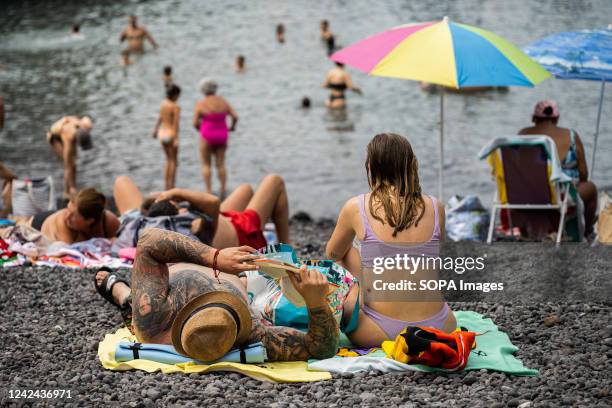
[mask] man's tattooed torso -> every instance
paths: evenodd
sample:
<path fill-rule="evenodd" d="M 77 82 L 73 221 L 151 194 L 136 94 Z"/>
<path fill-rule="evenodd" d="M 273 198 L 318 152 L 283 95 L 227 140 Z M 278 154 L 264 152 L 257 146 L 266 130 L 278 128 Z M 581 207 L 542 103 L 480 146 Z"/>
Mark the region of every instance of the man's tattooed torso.
<path fill-rule="evenodd" d="M 143 342 L 172 344 L 168 337 L 173 323 L 179 311 L 192 299 L 201 294 L 217 290 L 228 291 L 244 299 L 244 292 L 230 282 L 222 280 L 220 284 L 216 279 L 199 270 L 187 268 L 170 273 L 166 264 L 184 262 L 209 267 L 203 258 L 211 253 L 211 247 L 174 232 L 152 228 L 144 231 L 139 240 L 132 275 L 132 294 L 133 324 L 139 341 Z M 269 361 L 284 361 L 328 358 L 334 355 L 338 344 L 339 330 L 329 306 L 309 308 L 309 328 L 307 333 L 287 327 L 268 327 L 262 324 L 258 318 L 254 318 L 249 343 L 261 341 L 266 349 Z"/>
<path fill-rule="evenodd" d="M 165 299 L 148 295 L 138 297 L 140 303 L 148 301 L 149 307 L 136 307 L 134 311 L 134 322 L 140 334 L 149 338 L 153 338 L 164 332 L 170 330 L 178 312 L 191 300 L 199 295 L 215 291 L 226 291 L 244 299 L 243 293 L 231 283 L 223 280 L 219 281 L 196 269 L 183 269 L 169 274 L 169 292 Z M 145 281 L 143 286 L 148 286 Z M 149 283 L 150 287 L 154 285 Z"/>

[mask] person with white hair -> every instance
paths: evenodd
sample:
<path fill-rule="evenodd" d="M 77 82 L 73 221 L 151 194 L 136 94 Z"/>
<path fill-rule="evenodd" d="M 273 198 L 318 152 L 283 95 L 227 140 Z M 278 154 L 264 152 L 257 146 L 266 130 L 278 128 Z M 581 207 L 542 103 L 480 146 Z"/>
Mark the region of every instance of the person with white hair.
<path fill-rule="evenodd" d="M 90 117 L 84 116 L 80 118 L 76 116 L 65 116 L 54 123 L 47 132 L 46 138 L 52 149 L 56 154 L 64 163 L 64 198 L 70 198 L 72 194 L 76 193 L 76 171 L 77 143 L 84 151 L 92 148 L 91 130 L 93 125 Z"/>
<path fill-rule="evenodd" d="M 225 156 L 229 134 L 230 131 L 234 131 L 238 120 L 237 114 L 228 102 L 222 97 L 216 94 L 218 86 L 216 82 L 210 79 L 203 79 L 200 83 L 200 89 L 205 97 L 196 103 L 193 120 L 193 124 L 195 128 L 201 135 L 200 146 L 200 150 L 202 161 L 202 173 L 206 187 L 208 193 L 212 193 L 211 167 L 213 155 L 214 156 L 217 173 L 220 183 L 220 197 L 224 198 L 226 191 L 227 175 L 225 167 Z M 228 130 L 226 119 L 228 115 L 231 117 L 231 124 Z"/>

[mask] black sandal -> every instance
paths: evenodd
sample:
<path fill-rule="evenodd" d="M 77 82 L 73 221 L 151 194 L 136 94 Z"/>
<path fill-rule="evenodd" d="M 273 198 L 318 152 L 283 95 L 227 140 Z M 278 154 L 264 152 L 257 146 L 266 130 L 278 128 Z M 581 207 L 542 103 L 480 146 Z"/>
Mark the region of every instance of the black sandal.
<path fill-rule="evenodd" d="M 123 320 L 127 327 L 131 329 L 132 313 L 132 307 L 129 297 L 124 304 L 118 304 L 112 296 L 112 290 L 115 284 L 122 282 L 127 286 L 130 287 L 127 281 L 118 277 L 109 267 L 101 267 L 93 274 L 94 284 L 97 291 L 101 296 L 120 310 Z M 96 276 L 99 271 L 107 271 L 108 274 L 99 286 L 97 283 Z"/>
<path fill-rule="evenodd" d="M 95 272 L 93 276 L 94 284 L 98 293 L 106 300 L 120 309 L 122 309 L 125 305 L 118 304 L 115 300 L 112 295 L 112 289 L 116 283 L 122 282 L 129 287 L 129 283 L 125 280 L 118 277 L 110 268 L 106 267 L 101 267 Z M 104 279 L 100 285 L 97 284 L 96 276 L 99 271 L 107 271 L 108 275 Z"/>

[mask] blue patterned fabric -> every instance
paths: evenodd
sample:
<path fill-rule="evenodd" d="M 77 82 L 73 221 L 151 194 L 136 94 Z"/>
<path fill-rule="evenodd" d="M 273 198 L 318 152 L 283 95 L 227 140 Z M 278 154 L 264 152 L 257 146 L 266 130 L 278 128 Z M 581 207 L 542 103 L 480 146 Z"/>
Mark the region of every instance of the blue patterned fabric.
<path fill-rule="evenodd" d="M 612 28 L 594 30 L 586 30 L 574 32 L 563 32 L 538 40 L 523 49 L 528 55 L 537 61 L 556 77 L 560 79 L 577 79 L 601 81 L 612 81 Z"/>

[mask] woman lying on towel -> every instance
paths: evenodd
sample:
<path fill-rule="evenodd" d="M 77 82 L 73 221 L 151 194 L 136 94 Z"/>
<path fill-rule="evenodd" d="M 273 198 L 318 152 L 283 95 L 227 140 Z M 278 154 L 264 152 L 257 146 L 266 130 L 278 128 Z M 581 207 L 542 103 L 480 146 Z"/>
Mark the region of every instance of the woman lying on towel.
<path fill-rule="evenodd" d="M 60 241 L 71 244 L 88 240 L 92 238 L 104 238 L 111 239 L 115 236 L 119 227 L 119 220 L 112 212 L 105 210 L 106 202 L 105 196 L 93 188 L 87 188 L 78 192 L 68 203 L 67 208 L 56 211 L 48 211 L 40 213 L 34 216 L 31 223 L 32 227 L 39 230 L 47 237 L 53 241 Z"/>
<path fill-rule="evenodd" d="M 445 214 L 443 205 L 435 197 L 423 194 L 419 181 L 417 159 L 408 140 L 400 135 L 388 133 L 375 136 L 367 147 L 366 169 L 371 192 L 351 198 L 342 208 L 334 231 L 326 249 L 329 258 L 340 262 L 359 278 L 364 303 L 360 311 L 358 329 L 347 335 L 354 344 L 362 346 L 379 346 L 383 340 L 393 340 L 407 325 L 432 327 L 448 332 L 455 330 L 456 322 L 454 315 L 439 291 L 409 291 L 381 290 L 381 283 L 390 283 L 408 280 L 417 283 L 422 279 L 437 279 L 437 271 L 421 268 L 415 271 L 401 269 L 402 265 L 393 265 L 380 271 L 381 262 L 397 256 L 413 258 L 438 257 L 440 243 L 444 237 Z M 355 239 L 359 243 L 356 248 L 352 245 Z"/>
<path fill-rule="evenodd" d="M 271 218 L 275 224 L 277 236 L 284 242 L 288 242 L 288 201 L 283 178 L 273 174 L 265 177 L 255 191 L 247 184 L 240 185 L 222 202 L 212 194 L 175 188 L 156 194 L 144 200 L 140 191 L 133 181 L 126 176 L 121 176 L 116 179 L 114 187 L 115 202 L 121 215 L 121 227 L 113 248 L 114 252 L 127 247 L 134 247 L 138 241 L 140 233 L 151 226 L 175 231 L 219 249 L 244 245 L 257 249 L 267 244 L 262 232 L 265 224 Z M 181 208 L 180 203 L 186 203 L 189 208 Z"/>

